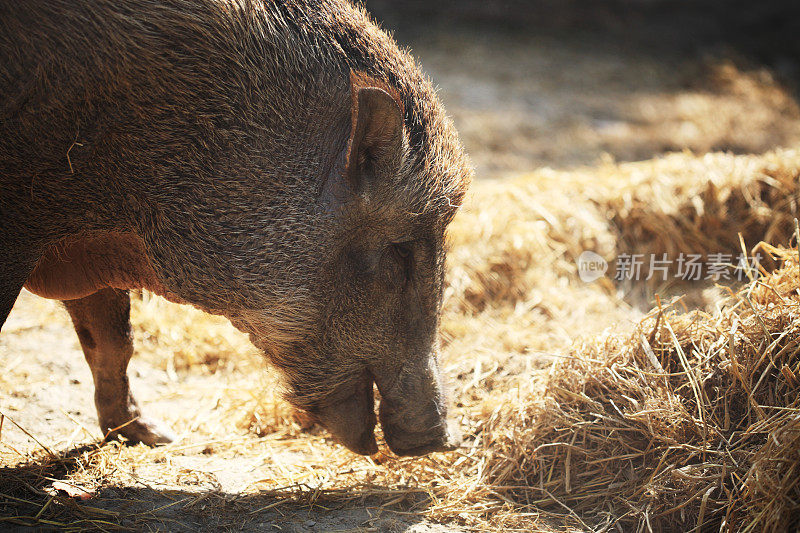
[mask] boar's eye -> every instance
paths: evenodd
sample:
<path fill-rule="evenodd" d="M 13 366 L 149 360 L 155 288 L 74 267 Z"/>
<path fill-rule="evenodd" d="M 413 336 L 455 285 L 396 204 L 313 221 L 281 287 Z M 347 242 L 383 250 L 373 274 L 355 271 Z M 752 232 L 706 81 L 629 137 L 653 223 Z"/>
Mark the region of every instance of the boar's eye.
<path fill-rule="evenodd" d="M 391 245 L 393 251 L 399 258 L 404 259 L 409 258 L 412 252 L 408 243 L 397 243 Z"/>
<path fill-rule="evenodd" d="M 413 259 L 412 250 L 409 243 L 395 243 L 388 246 L 386 255 L 388 260 L 386 270 L 387 280 L 394 290 L 398 291 L 402 291 L 411 277 L 412 261 Z"/>

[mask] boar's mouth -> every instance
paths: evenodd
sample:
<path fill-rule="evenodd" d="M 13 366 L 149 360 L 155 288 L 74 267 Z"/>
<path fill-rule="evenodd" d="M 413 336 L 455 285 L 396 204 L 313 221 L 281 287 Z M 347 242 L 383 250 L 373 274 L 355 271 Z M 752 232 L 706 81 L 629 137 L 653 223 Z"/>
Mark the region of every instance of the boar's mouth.
<path fill-rule="evenodd" d="M 374 433 L 376 418 L 374 406 L 373 381 L 365 372 L 353 386 L 352 381 L 344 390 L 354 391 L 351 395 L 334 394 L 331 399 L 315 409 L 316 418 L 336 439 L 353 452 L 364 455 L 371 455 L 378 451 Z"/>
<path fill-rule="evenodd" d="M 374 404 L 373 381 L 366 375 L 360 378 L 355 387 L 355 392 L 349 395 L 339 394 L 315 409 L 316 419 L 342 444 L 353 452 L 364 455 L 372 455 L 378 451 L 374 431 L 376 424 Z M 400 456 L 418 456 L 438 451 L 445 451 L 455 449 L 460 439 L 457 428 L 450 427 L 446 419 L 434 428 L 429 428 L 423 431 L 414 431 L 396 424 L 392 422 L 387 400 L 382 400 L 380 412 L 381 423 L 386 441 L 392 451 Z M 349 391 L 354 390 L 350 384 Z"/>
<path fill-rule="evenodd" d="M 460 444 L 460 433 L 454 421 L 448 419 L 446 406 L 435 368 L 430 360 L 419 365 L 410 366 L 400 373 L 393 387 L 388 387 L 380 380 L 375 380 L 381 393 L 380 420 L 386 442 L 393 452 L 401 456 L 420 456 L 431 452 L 452 450 Z M 374 432 L 377 421 L 373 387 L 374 373 L 365 370 L 357 379 L 342 384 L 311 410 L 316 419 L 342 444 L 355 453 L 370 456 L 378 451 Z M 418 394 L 405 394 L 407 390 L 416 390 Z M 419 387 L 420 382 L 429 388 Z"/>

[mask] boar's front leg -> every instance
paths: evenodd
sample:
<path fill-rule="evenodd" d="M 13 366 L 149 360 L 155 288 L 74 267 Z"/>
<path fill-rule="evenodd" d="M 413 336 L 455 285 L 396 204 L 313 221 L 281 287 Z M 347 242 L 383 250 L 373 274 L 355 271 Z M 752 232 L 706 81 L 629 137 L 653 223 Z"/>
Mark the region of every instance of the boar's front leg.
<path fill-rule="evenodd" d="M 0 227 L 0 329 L 1 329 L 13 307 L 16 300 L 28 276 L 33 269 L 38 258 L 35 252 L 20 253 L 22 246 L 7 238 Z M 4 222 L 2 214 L 0 216 L 0 225 Z"/>
<path fill-rule="evenodd" d="M 113 289 L 103 289 L 87 297 L 63 302 L 70 315 L 92 373 L 95 386 L 95 400 L 100 426 L 107 439 L 119 434 L 132 442 L 141 442 L 152 446 L 173 441 L 174 435 L 159 423 L 142 417 L 130 389 L 126 370 L 133 351 L 133 346 L 130 321 L 130 301 L 128 291 Z"/>

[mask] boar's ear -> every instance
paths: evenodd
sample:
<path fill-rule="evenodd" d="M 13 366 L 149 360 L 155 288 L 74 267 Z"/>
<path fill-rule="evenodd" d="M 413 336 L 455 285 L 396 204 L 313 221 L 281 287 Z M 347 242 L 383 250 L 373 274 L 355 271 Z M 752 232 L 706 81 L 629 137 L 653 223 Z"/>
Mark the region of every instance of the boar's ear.
<path fill-rule="evenodd" d="M 351 190 L 358 195 L 368 196 L 372 188 L 379 182 L 392 179 L 399 171 L 403 157 L 403 115 L 402 104 L 391 94 L 385 90 L 376 86 L 360 86 L 354 82 L 352 86 L 353 92 L 351 134 L 347 152 L 346 179 Z"/>

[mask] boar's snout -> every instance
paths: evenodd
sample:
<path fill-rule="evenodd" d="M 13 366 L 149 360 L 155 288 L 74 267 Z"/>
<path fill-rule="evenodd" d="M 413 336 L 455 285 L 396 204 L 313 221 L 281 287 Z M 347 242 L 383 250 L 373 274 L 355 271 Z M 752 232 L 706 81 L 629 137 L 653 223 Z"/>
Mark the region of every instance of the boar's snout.
<path fill-rule="evenodd" d="M 387 410 L 383 401 L 381 409 L 381 421 L 386 441 L 392 451 L 399 456 L 418 456 L 439 451 L 449 451 L 457 448 L 462 440 L 458 428 L 443 416 L 427 429 L 418 431 L 388 421 L 390 415 L 384 416 Z"/>
<path fill-rule="evenodd" d="M 435 357 L 431 356 L 420 361 L 407 363 L 392 382 L 388 385 L 385 380 L 376 377 L 376 383 L 381 394 L 380 419 L 386 441 L 392 451 L 400 456 L 415 456 L 437 451 L 445 451 L 455 449 L 461 443 L 461 437 L 456 424 L 448 421 L 446 401 Z"/>

